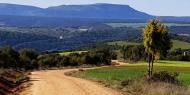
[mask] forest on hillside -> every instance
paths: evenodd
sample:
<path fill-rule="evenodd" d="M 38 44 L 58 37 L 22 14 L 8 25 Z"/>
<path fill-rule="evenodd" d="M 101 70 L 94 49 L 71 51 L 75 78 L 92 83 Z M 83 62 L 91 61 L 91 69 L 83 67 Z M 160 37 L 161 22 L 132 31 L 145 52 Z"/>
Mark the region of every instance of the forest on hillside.
<path fill-rule="evenodd" d="M 13 47 L 17 49 L 26 48 L 33 48 L 40 52 L 49 51 L 59 51 L 77 49 L 77 48 L 91 44 L 110 41 L 123 40 L 127 40 L 137 38 L 137 39 L 141 37 L 142 33 L 142 26 L 138 26 L 140 25 L 138 23 L 134 23 L 133 26 L 137 25 L 135 26 L 137 27 L 131 27 L 131 25 L 127 23 L 127 26 L 123 27 L 123 26 L 119 24 L 116 26 L 120 25 L 120 27 L 115 27 L 111 26 L 108 24 L 99 24 L 91 26 L 70 27 L 53 27 L 55 28 L 49 27 L 29 27 L 31 28 L 23 27 L 0 27 L 0 34 L 1 38 L 0 39 L 0 43 L 1 47 L 8 46 L 9 46 Z M 169 32 L 173 37 L 175 39 L 187 42 L 190 42 L 190 33 L 190 29 L 188 25 L 188 23 L 185 27 L 184 24 L 170 24 L 169 28 Z"/>

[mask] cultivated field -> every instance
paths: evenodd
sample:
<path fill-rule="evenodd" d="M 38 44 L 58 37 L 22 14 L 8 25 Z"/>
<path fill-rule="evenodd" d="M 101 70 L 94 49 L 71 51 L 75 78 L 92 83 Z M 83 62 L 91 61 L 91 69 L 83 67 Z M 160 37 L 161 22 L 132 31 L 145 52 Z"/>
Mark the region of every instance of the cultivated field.
<path fill-rule="evenodd" d="M 125 66 L 115 67 L 103 68 L 91 70 L 88 70 L 84 72 L 79 73 L 79 74 L 81 77 L 96 78 L 100 79 L 117 80 L 123 80 L 137 78 L 145 75 L 147 70 L 147 64 L 143 62 L 142 63 L 136 64 L 129 64 Z M 185 85 L 190 85 L 190 62 L 174 61 L 159 61 L 155 63 L 155 71 L 164 71 L 175 72 L 179 72 L 179 76 L 178 77 L 181 82 Z"/>
<path fill-rule="evenodd" d="M 140 45 L 140 43 L 133 42 L 125 41 L 115 41 L 113 42 L 109 42 L 106 44 L 111 45 L 117 45 L 121 46 L 134 45 Z"/>
<path fill-rule="evenodd" d="M 86 51 L 69 51 L 67 52 L 62 52 L 58 54 L 63 55 L 67 55 L 75 53 L 81 54 L 79 53 L 88 52 Z"/>
<path fill-rule="evenodd" d="M 147 69 L 147 64 L 143 62 L 142 62 L 138 64 L 128 64 L 124 66 L 114 67 L 109 67 L 96 69 L 83 71 L 84 72 L 74 73 L 73 76 L 90 79 L 90 80 L 94 80 L 102 83 L 106 86 L 111 88 L 120 90 L 125 95 L 189 95 L 190 91 L 189 86 L 190 88 L 190 62 L 174 61 L 159 61 L 155 63 L 155 72 L 162 71 L 167 71 L 172 73 L 177 72 L 179 73 L 179 76 L 177 77 L 180 82 L 180 85 L 170 83 L 162 82 L 152 82 L 150 83 L 142 78 L 145 76 Z"/>
<path fill-rule="evenodd" d="M 186 49 L 190 49 L 190 43 L 185 42 L 177 40 L 173 40 L 173 48 L 171 49 L 178 49 L 176 48 Z"/>
<path fill-rule="evenodd" d="M 172 40 L 173 44 L 172 50 L 180 48 L 183 49 L 190 49 L 190 43 L 182 41 L 176 40 Z M 116 45 L 116 44 L 121 46 L 132 45 L 140 45 L 141 43 L 134 42 L 124 41 L 116 41 L 112 42 L 109 42 L 106 44 L 111 45 Z"/>

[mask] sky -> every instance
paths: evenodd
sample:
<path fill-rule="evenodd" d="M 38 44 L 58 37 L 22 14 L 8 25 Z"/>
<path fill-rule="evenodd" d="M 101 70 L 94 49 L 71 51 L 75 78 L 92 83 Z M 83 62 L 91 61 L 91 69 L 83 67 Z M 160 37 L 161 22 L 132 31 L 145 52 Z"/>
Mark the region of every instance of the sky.
<path fill-rule="evenodd" d="M 0 0 L 0 3 L 9 3 L 13 4 L 30 5 L 45 8 L 52 6 L 65 5 L 75 5 L 86 4 L 103 3 L 120 4 L 128 5 L 137 10 L 148 13 L 148 14 L 160 16 L 190 16 L 190 0 Z"/>

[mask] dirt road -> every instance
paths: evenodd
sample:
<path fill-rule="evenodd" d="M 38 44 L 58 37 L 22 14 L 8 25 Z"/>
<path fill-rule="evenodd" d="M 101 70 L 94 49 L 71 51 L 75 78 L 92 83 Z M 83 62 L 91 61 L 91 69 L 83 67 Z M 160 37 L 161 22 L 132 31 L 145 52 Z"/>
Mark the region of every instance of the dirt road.
<path fill-rule="evenodd" d="M 117 64 L 117 66 L 124 66 L 130 64 L 125 62 L 124 62 L 120 60 L 112 60 L 112 64 L 113 63 Z"/>
<path fill-rule="evenodd" d="M 97 84 L 97 83 L 86 80 L 83 79 L 66 76 L 64 73 L 66 72 L 73 71 L 73 69 L 68 69 L 66 70 L 57 70 L 39 71 L 33 72 L 31 76 L 33 85 L 31 87 L 27 95 L 120 95 L 122 94 L 118 92 L 108 88 L 106 88 L 101 85 Z"/>

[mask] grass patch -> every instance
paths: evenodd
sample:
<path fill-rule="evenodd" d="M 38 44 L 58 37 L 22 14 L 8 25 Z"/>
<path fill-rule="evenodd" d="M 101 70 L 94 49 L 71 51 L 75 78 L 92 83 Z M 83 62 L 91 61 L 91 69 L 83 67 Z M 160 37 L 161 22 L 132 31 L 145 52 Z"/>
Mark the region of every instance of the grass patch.
<path fill-rule="evenodd" d="M 117 45 L 121 46 L 134 45 L 140 45 L 140 43 L 133 42 L 125 41 L 115 41 L 113 42 L 109 42 L 106 44 L 111 45 Z"/>
<path fill-rule="evenodd" d="M 176 48 L 186 49 L 190 49 L 190 43 L 177 40 L 173 40 L 173 48 L 171 49 L 178 49 Z"/>
<path fill-rule="evenodd" d="M 190 87 L 190 62 L 176 61 L 156 61 L 155 64 L 154 70 L 157 72 L 162 71 L 175 72 L 179 72 L 178 80 L 179 78 L 179 80 L 184 86 L 173 83 L 159 82 L 160 81 L 154 82 L 150 82 L 146 81 L 145 77 L 141 77 L 144 76 L 146 74 L 147 68 L 147 63 L 143 62 L 141 62 L 138 64 L 129 64 L 125 66 L 113 67 L 108 67 L 90 70 L 83 71 L 72 74 L 75 76 L 89 79 L 102 83 L 107 87 L 108 87 L 122 91 L 124 95 L 189 95 L 190 91 L 190 89 L 187 87 Z"/>
<path fill-rule="evenodd" d="M 119 68 L 114 67 L 112 68 L 105 68 L 90 70 L 83 72 L 80 73 L 80 76 L 85 77 L 93 78 L 104 79 L 113 80 L 111 79 L 116 80 L 123 80 L 137 77 L 141 76 L 145 73 L 143 72 L 135 72 L 135 69 L 129 70 L 131 69 Z"/>
<path fill-rule="evenodd" d="M 173 46 L 171 50 L 178 49 L 178 48 L 185 49 L 190 49 L 190 43 L 182 41 L 176 40 L 172 40 L 173 44 Z M 134 45 L 140 45 L 141 43 L 132 42 L 126 41 L 116 41 L 112 42 L 107 42 L 108 45 L 117 45 L 121 46 Z"/>
<path fill-rule="evenodd" d="M 117 80 L 122 81 L 128 79 L 132 79 L 140 77 L 144 75 L 146 75 L 145 74 L 147 70 L 147 64 L 142 62 L 138 64 L 130 64 L 126 66 L 116 67 L 103 68 L 91 70 L 89 70 L 82 72 L 78 73 L 78 75 L 82 77 L 93 78 L 101 79 L 112 80 Z M 178 78 L 185 86 L 190 85 L 190 62 L 174 61 L 159 61 L 155 63 L 155 67 L 154 70 L 157 71 L 165 71 L 174 72 L 178 72 L 180 73 Z"/>
<path fill-rule="evenodd" d="M 88 52 L 86 51 L 69 51 L 67 52 L 62 52 L 58 54 L 63 55 L 68 55 L 74 53 L 79 53 L 79 54 L 84 52 Z"/>

